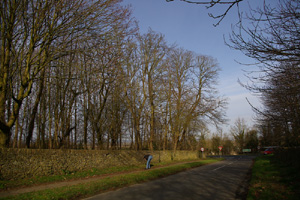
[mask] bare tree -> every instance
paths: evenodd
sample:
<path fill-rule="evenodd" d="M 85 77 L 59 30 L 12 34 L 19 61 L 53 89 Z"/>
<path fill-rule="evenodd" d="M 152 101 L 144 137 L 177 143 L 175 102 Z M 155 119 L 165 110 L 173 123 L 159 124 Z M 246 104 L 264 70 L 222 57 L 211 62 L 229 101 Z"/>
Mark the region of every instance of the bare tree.
<path fill-rule="evenodd" d="M 170 114 L 173 137 L 173 148 L 174 153 L 178 147 L 188 141 L 189 136 L 193 131 L 192 125 L 197 123 L 194 121 L 201 121 L 203 126 L 207 119 L 216 123 L 223 122 L 224 118 L 222 111 L 225 105 L 225 100 L 217 96 L 217 92 L 215 86 L 219 68 L 218 65 L 214 59 L 208 56 L 195 55 L 194 53 L 180 49 L 175 49 L 170 56 L 170 67 L 171 65 L 170 76 L 171 80 L 169 80 L 171 85 L 172 99 L 168 105 L 171 105 L 169 110 Z"/>
<path fill-rule="evenodd" d="M 223 145 L 222 144 L 222 139 L 221 137 L 217 135 L 213 135 L 213 137 L 211 139 L 211 143 L 212 147 L 211 145 L 211 150 L 215 153 L 220 155 L 221 151 L 219 150 L 219 146 Z"/>
<path fill-rule="evenodd" d="M 265 3 L 263 8 L 253 9 L 246 17 L 246 21 L 253 25 L 245 28 L 243 21 L 234 28 L 230 38 L 230 42 L 229 46 L 234 49 L 241 51 L 247 56 L 256 60 L 258 65 L 260 66 L 259 75 L 249 73 L 249 78 L 252 83 L 242 85 L 252 92 L 261 95 L 264 109 L 260 110 L 253 107 L 259 116 L 260 121 L 266 122 L 261 129 L 264 135 L 268 135 L 273 134 L 274 140 L 269 140 L 271 143 L 279 145 L 295 145 L 299 144 L 298 136 L 299 127 L 294 124 L 299 124 L 298 119 L 298 112 L 299 92 L 299 65 L 300 61 L 299 52 L 300 41 L 299 26 L 299 14 L 300 2 L 295 0 L 284 0 L 278 2 L 277 6 L 272 6 Z M 283 137 L 285 141 L 280 142 Z"/>
<path fill-rule="evenodd" d="M 235 26 L 230 38 L 230 44 L 227 44 L 232 48 L 241 51 L 247 56 L 256 60 L 260 63 L 271 67 L 275 67 L 274 64 L 284 61 L 293 62 L 299 62 L 299 27 L 299 12 L 300 2 L 296 0 L 283 0 L 278 3 L 276 7 L 274 7 L 265 3 L 263 8 L 259 8 L 250 11 L 250 12 L 246 17 L 245 22 L 248 22 L 253 25 L 249 27 L 244 26 L 243 21 Z"/>
<path fill-rule="evenodd" d="M 299 97 L 300 88 L 299 75 L 300 69 L 298 64 L 288 63 L 282 63 L 279 68 L 275 70 L 271 73 L 268 73 L 268 77 L 264 77 L 264 87 L 258 88 L 261 93 L 261 99 L 264 106 L 264 110 L 258 112 L 258 118 L 261 126 L 266 126 L 263 130 L 267 131 L 271 134 L 273 138 L 270 142 L 277 145 L 296 146 L 300 143 L 299 138 L 300 122 L 299 113 L 300 113 L 299 102 L 300 98 Z M 271 124 L 273 128 L 265 129 L 270 126 Z"/>
<path fill-rule="evenodd" d="M 141 128 L 140 123 L 141 125 L 141 117 L 143 110 L 144 112 L 145 105 L 147 98 L 144 94 L 145 89 L 145 85 L 141 83 L 142 77 L 141 67 L 137 50 L 137 44 L 135 40 L 130 40 L 127 45 L 126 58 L 124 65 L 121 69 L 123 76 L 119 77 L 122 84 L 127 108 L 130 112 L 130 119 L 132 126 L 132 131 L 134 132 L 134 136 L 131 137 L 134 139 L 135 150 L 140 150 L 142 147 Z"/>
<path fill-rule="evenodd" d="M 258 131 L 255 129 L 249 129 L 246 134 L 245 140 L 246 144 L 245 142 L 245 148 L 250 149 L 251 149 L 251 152 L 257 152 L 258 148 L 258 142 L 259 144 L 258 137 Z"/>
<path fill-rule="evenodd" d="M 172 52 L 162 35 L 151 30 L 143 35 L 136 34 L 137 28 L 130 16 L 130 10 L 125 7 L 120 7 L 117 0 L 88 1 L 84 0 L 74 2 L 66 1 L 52 1 L 40 2 L 33 0 L 24 2 L 4 1 L 1 5 L 1 49 L 0 88 L 0 132 L 1 146 L 8 146 L 13 133 L 13 147 L 21 147 L 24 143 L 28 147 L 114 149 L 121 148 L 124 135 L 130 131 L 130 136 L 136 150 L 144 148 L 155 149 L 196 149 L 198 131 L 205 127 L 207 121 L 218 123 L 223 121 L 222 109 L 224 108 L 224 99 L 217 96 L 215 86 L 219 68 L 216 60 L 208 56 L 197 55 L 192 52 L 176 48 Z"/>
<path fill-rule="evenodd" d="M 237 151 L 241 153 L 245 146 L 246 141 L 245 143 L 246 134 L 248 130 L 248 128 L 244 119 L 240 118 L 237 118 L 233 126 L 231 126 L 230 131 L 230 132 L 234 139 L 237 147 Z"/>
<path fill-rule="evenodd" d="M 116 1 L 98 1 L 94 2 L 82 0 L 80 1 L 16 1 L 6 0 L 1 2 L 0 13 L 1 11 L 1 25 L 0 29 L 1 35 L 1 57 L 0 73 L 1 77 L 0 84 L 0 146 L 3 147 L 8 145 L 11 130 L 18 116 L 23 100 L 29 96 L 33 90 L 34 81 L 40 76 L 43 69 L 49 67 L 50 62 L 64 55 L 68 52 L 68 48 L 74 41 L 82 39 L 82 36 L 98 24 L 100 17 L 105 18 L 104 12 Z"/>
<path fill-rule="evenodd" d="M 170 73 L 168 82 L 170 86 L 171 93 L 170 93 L 168 98 L 169 110 L 171 121 L 171 128 L 173 144 L 173 148 L 174 152 L 177 150 L 178 144 L 180 140 L 180 136 L 185 133 L 187 127 L 183 126 L 186 117 L 190 114 L 193 114 L 187 112 L 188 100 L 187 98 L 188 92 L 191 92 L 188 87 L 188 81 L 191 77 L 191 69 L 193 58 L 192 52 L 181 49 L 176 49 L 170 54 L 169 73 Z"/>
<path fill-rule="evenodd" d="M 216 6 L 217 5 L 223 5 L 228 6 L 222 14 L 215 15 L 211 13 L 209 13 L 209 16 L 215 19 L 216 19 L 220 20 L 213 26 L 218 26 L 221 22 L 226 16 L 228 13 L 235 5 L 237 6 L 244 0 L 209 0 L 211 1 L 203 0 L 181 0 L 179 1 L 185 2 L 190 4 L 201 5 L 207 5 L 206 8 L 211 8 Z M 175 0 L 166 0 L 167 2 L 171 2 Z"/>
<path fill-rule="evenodd" d="M 142 69 L 142 84 L 148 88 L 145 90 L 143 90 L 145 97 L 147 97 L 150 110 L 150 127 L 149 150 L 153 150 L 154 135 L 155 129 L 155 113 L 157 105 L 155 105 L 156 100 L 158 96 L 158 91 L 156 91 L 156 88 L 159 88 L 157 84 L 157 79 L 158 81 L 161 74 L 162 62 L 167 52 L 167 46 L 165 41 L 163 35 L 156 33 L 150 29 L 145 35 L 139 36 L 138 40 L 139 42 L 139 53 L 141 61 Z"/>

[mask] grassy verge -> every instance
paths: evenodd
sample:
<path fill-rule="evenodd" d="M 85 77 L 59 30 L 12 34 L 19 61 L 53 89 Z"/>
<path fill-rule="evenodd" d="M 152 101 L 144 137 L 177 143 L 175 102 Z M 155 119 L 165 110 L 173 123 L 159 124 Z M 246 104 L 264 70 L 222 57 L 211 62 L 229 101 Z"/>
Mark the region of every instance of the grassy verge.
<path fill-rule="evenodd" d="M 266 156 L 261 156 L 257 158 L 253 167 L 252 172 L 252 176 L 248 195 L 247 200 L 281 200 L 285 199 L 290 200 L 294 200 L 299 199 L 300 183 L 299 185 L 300 178 L 300 174 L 299 169 L 293 166 L 282 163 L 275 159 L 274 155 L 270 155 Z"/>
<path fill-rule="evenodd" d="M 45 190 L 36 192 L 32 192 L 9 197 L 4 198 L 6 199 L 23 200 L 27 199 L 44 200 L 50 199 L 53 200 L 73 199 L 76 199 L 80 197 L 84 197 L 111 190 L 150 180 L 151 180 L 177 173 L 188 169 L 204 165 L 210 163 L 216 162 L 218 160 L 210 159 L 209 160 L 205 160 L 194 162 L 175 165 L 168 166 L 161 168 L 142 171 L 132 173 L 128 174 L 124 174 L 117 176 L 112 177 L 108 177 L 91 182 L 77 185 Z"/>
<path fill-rule="evenodd" d="M 19 180 L 13 180 L 5 181 L 1 180 L 0 183 L 0 189 L 11 189 L 21 187 L 25 187 L 47 183 L 50 183 L 62 181 L 71 180 L 89 177 L 104 175 L 113 173 L 124 172 L 132 171 L 141 168 L 140 166 L 125 166 L 121 167 L 114 167 L 103 169 L 94 169 L 87 171 L 81 172 L 77 172 L 69 173 L 67 172 L 62 175 L 55 175 L 51 176 L 39 177 L 30 178 Z"/>
<path fill-rule="evenodd" d="M 96 169 L 96 168 L 88 171 L 80 172 L 66 172 L 62 175 L 57 175 L 41 177 L 37 177 L 18 180 L 10 180 L 8 181 L 4 180 L 0 180 L 0 191 L 3 190 L 16 188 L 21 187 L 27 187 L 37 185 L 62 181 L 73 180 L 83 178 L 98 176 L 116 173 L 128 172 L 146 168 L 144 164 L 140 166 L 123 166 L 113 167 L 102 169 Z M 179 161 L 177 162 L 171 161 L 169 162 L 165 162 L 155 163 L 156 167 L 179 163 Z M 183 162 L 188 162 L 193 160 L 186 160 Z"/>

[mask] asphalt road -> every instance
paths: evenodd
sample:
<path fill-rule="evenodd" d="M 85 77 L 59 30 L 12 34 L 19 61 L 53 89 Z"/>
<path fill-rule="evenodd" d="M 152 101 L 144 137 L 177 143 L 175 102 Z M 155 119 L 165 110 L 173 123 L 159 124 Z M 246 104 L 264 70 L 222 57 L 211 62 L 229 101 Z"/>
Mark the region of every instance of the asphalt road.
<path fill-rule="evenodd" d="M 85 199 L 86 200 L 115 200 L 119 199 L 124 200 L 178 200 L 176 199 L 185 200 L 221 200 L 244 199 L 247 186 L 249 171 L 251 167 L 253 157 L 249 156 L 226 156 L 226 160 L 216 163 L 200 167 L 160 179 L 141 184 L 137 184 L 129 187 L 101 194 Z"/>

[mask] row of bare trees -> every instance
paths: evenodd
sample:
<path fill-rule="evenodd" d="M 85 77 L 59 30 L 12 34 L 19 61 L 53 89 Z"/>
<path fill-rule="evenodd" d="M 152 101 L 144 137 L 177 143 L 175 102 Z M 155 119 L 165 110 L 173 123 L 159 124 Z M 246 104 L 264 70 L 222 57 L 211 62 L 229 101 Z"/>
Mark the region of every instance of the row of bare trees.
<path fill-rule="evenodd" d="M 266 83 L 264 88 L 262 90 L 262 98 L 264 105 L 264 110 L 259 112 L 260 128 L 264 139 L 264 143 L 279 146 L 279 145 L 286 146 L 298 146 L 300 143 L 300 103 L 300 68 L 298 64 L 284 62 L 278 69 L 268 73 L 268 78 L 265 79 Z"/>
<path fill-rule="evenodd" d="M 134 149 L 186 149 L 197 148 L 194 142 L 197 134 L 206 126 L 206 122 L 221 123 L 224 119 L 225 100 L 219 96 L 215 88 L 219 69 L 216 60 L 209 56 L 198 55 L 190 51 L 167 44 L 163 36 L 150 30 L 145 34 L 138 34 L 137 26 L 131 17 L 129 8 L 120 6 L 120 0 L 103 0 L 97 1 L 83 0 L 77 1 L 59 0 L 40 1 L 32 0 L 4 0 L 1 4 L 1 29 L 0 106 L 0 147 L 29 148 L 64 148 L 119 149 L 125 146 Z"/>
<path fill-rule="evenodd" d="M 241 51 L 250 58 L 254 58 L 260 66 L 259 74 L 253 70 L 249 76 L 252 84 L 243 85 L 253 92 L 260 95 L 263 106 L 263 108 L 254 108 L 258 116 L 258 121 L 262 138 L 262 145 L 300 146 L 300 58 L 299 54 L 300 46 L 300 28 L 299 24 L 300 4 L 299 0 L 283 0 L 277 2 L 277 4 L 270 5 L 265 1 L 264 7 L 251 10 L 247 16 L 245 20 L 254 26 L 250 27 L 244 26 L 242 22 L 244 19 L 240 19 L 241 23 L 237 25 L 230 38 L 230 46 L 235 49 Z"/>
<path fill-rule="evenodd" d="M 245 0 L 234 0 L 230 1 L 224 0 L 181 0 L 184 2 L 196 5 L 206 5 L 207 8 L 217 7 L 217 6 L 225 8 L 221 14 L 208 14 L 212 17 L 219 20 L 216 25 L 220 24 L 224 18 L 233 7 L 237 6 L 239 14 L 239 22 L 234 25 L 232 33 L 229 39 L 228 46 L 243 53 L 247 56 L 255 60 L 255 65 L 259 65 L 259 70 L 250 71 L 249 76 L 250 84 L 241 84 L 252 92 L 261 96 L 261 101 L 263 105 L 263 109 L 252 107 L 257 114 L 257 119 L 261 136 L 261 145 L 300 146 L 300 81 L 300 74 L 299 43 L 300 39 L 299 28 L 299 23 L 300 4 L 299 0 L 261 0 L 263 6 L 259 7 L 255 7 L 249 4 L 249 10 L 245 12 L 239 11 L 239 4 L 244 4 Z M 175 0 L 165 0 L 172 3 Z"/>
<path fill-rule="evenodd" d="M 52 138 L 50 146 L 57 146 L 74 127 L 69 126 L 76 98 L 79 94 L 73 81 L 75 79 L 81 80 L 83 84 L 87 82 L 84 71 L 89 70 L 89 63 L 84 61 L 94 53 L 91 49 L 108 49 L 109 45 L 105 45 L 107 38 L 124 37 L 129 34 L 130 14 L 129 10 L 118 6 L 119 0 L 83 1 L 37 1 L 33 0 L 25 1 L 6 0 L 1 2 L 1 39 L 0 98 L 0 146 L 10 146 L 12 134 L 14 138 L 13 144 L 20 146 L 22 139 L 28 147 L 33 138 L 43 141 L 46 136 L 46 120 L 48 124 L 48 138 Z M 43 111 L 44 120 L 38 118 Z M 36 125 L 40 127 L 37 132 Z M 70 115 L 64 115 L 67 111 Z M 53 87 L 54 83 L 58 87 Z"/>

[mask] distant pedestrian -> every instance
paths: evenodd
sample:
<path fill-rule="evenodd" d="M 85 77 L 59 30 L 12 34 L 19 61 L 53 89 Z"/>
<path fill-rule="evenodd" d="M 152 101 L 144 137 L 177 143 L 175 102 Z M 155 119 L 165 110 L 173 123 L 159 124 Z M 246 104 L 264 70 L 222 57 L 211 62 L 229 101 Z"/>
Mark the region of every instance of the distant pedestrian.
<path fill-rule="evenodd" d="M 153 157 L 151 156 L 153 155 L 146 155 L 145 154 L 144 159 L 146 162 L 147 160 L 146 169 L 150 169 L 151 166 L 150 163 Z"/>

